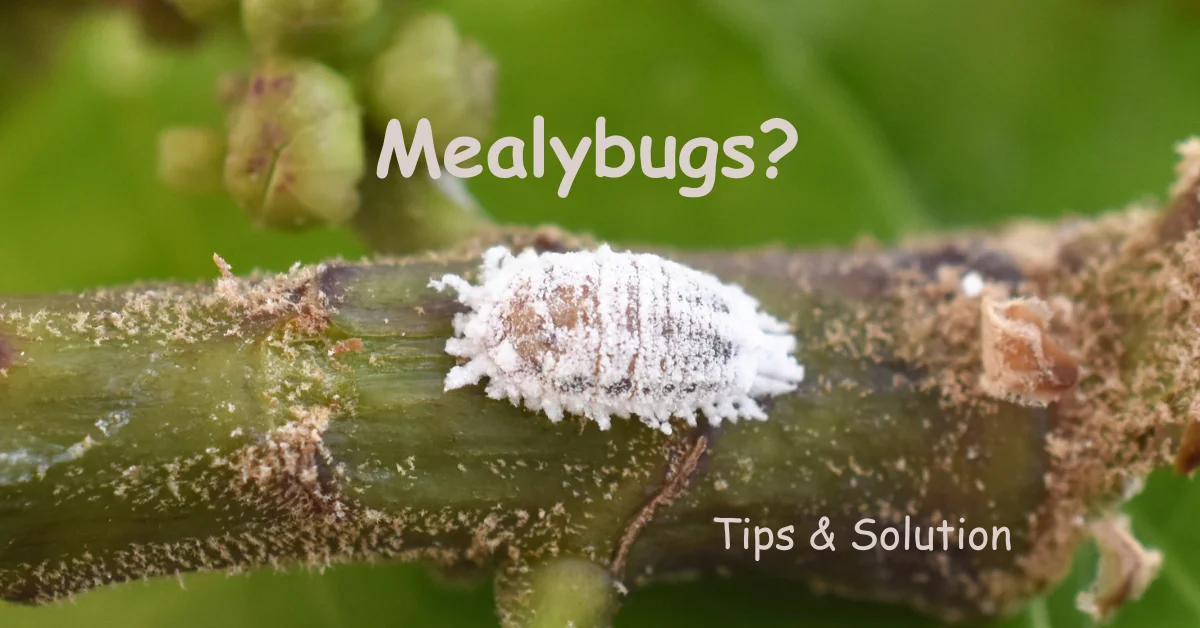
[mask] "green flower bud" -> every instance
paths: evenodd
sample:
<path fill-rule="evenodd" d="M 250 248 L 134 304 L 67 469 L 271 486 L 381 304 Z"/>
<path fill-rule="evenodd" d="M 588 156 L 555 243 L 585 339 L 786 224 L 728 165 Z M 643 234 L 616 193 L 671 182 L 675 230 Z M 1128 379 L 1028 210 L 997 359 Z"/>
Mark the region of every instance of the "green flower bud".
<path fill-rule="evenodd" d="M 195 23 L 204 24 L 218 21 L 237 15 L 238 0 L 165 0 L 168 4 L 172 5 L 182 16 Z"/>
<path fill-rule="evenodd" d="M 109 95 L 121 98 L 143 95 L 165 68 L 165 60 L 143 31 L 137 15 L 128 11 L 107 11 L 99 14 L 93 19 L 81 21 L 83 40 L 91 78 L 94 84 Z"/>
<path fill-rule="evenodd" d="M 429 118 L 436 143 L 441 147 L 456 136 L 486 137 L 490 128 L 494 107 L 496 64 L 476 41 L 461 38 L 451 20 L 444 15 L 432 14 L 414 18 L 400 28 L 392 45 L 385 50 L 370 67 L 365 86 L 365 93 L 369 115 L 381 131 L 393 117 L 410 130 L 422 118 Z"/>
<path fill-rule="evenodd" d="M 206 192 L 220 189 L 222 182 L 222 168 L 225 155 L 225 139 L 212 129 L 180 127 L 166 130 L 159 135 L 157 171 L 160 180 L 167 185 L 183 191 Z"/>
<path fill-rule="evenodd" d="M 360 202 L 356 188 L 364 173 L 364 144 L 359 109 L 345 77 L 314 61 L 268 59 L 250 76 L 244 96 L 231 112 L 224 180 L 226 189 L 258 225 L 288 230 L 340 223 L 354 214 Z"/>
<path fill-rule="evenodd" d="M 251 40 L 259 49 L 269 51 L 309 51 L 325 47 L 348 35 L 371 20 L 380 10 L 380 0 L 242 0 L 242 20 L 244 29 Z"/>

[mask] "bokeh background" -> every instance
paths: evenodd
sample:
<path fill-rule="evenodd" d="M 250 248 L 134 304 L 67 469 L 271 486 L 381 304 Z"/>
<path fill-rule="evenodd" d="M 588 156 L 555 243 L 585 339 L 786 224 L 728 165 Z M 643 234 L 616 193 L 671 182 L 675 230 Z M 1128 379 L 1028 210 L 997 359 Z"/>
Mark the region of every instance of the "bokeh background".
<path fill-rule="evenodd" d="M 495 216 L 514 223 L 552 222 L 610 239 L 711 247 L 781 243 L 800 246 L 844 246 L 862 233 L 887 241 L 918 230 L 993 223 L 1010 217 L 1093 213 L 1163 196 L 1172 176 L 1174 143 L 1200 130 L 1200 4 L 1192 0 L 659 0 L 448 0 L 427 5 L 452 14 L 463 32 L 482 41 L 501 65 L 496 134 L 530 138 L 532 116 L 545 115 L 548 132 L 574 145 L 604 115 L 612 132 L 631 137 L 758 135 L 755 176 L 741 180 L 718 179 L 713 193 L 701 199 L 682 198 L 675 183 L 632 175 L 615 181 L 582 174 L 566 200 L 556 197 L 557 178 L 496 180 L 486 174 L 471 181 L 471 189 Z M 218 251 L 240 271 L 365 254 L 351 235 L 337 229 L 289 235 L 255 231 L 226 196 L 185 197 L 159 186 L 154 173 L 156 135 L 167 125 L 218 122 L 221 114 L 209 88 L 221 72 L 248 60 L 242 43 L 219 35 L 184 50 L 150 44 L 122 12 L 102 12 L 74 23 L 53 47 L 35 31 L 1 31 L 0 104 L 0 294 L 70 290 L 149 279 L 193 280 L 214 277 L 211 254 Z M 237 628 L 255 626 L 494 626 L 489 583 L 443 584 L 418 567 L 378 563 L 317 571 L 195 575 L 99 590 L 60 605 L 37 609 L 0 605 L 0 627 L 83 626 Z M 814 597 L 798 584 L 758 579 L 713 579 L 659 586 L 631 597 L 617 622 L 619 626 L 933 626 L 903 609 Z M 1164 571 L 1142 601 L 1124 610 L 1115 626 L 1195 627 L 1200 621 L 1200 488 L 1164 474 L 1130 505 L 1139 537 L 1167 554 Z M 1063 588 L 1000 626 L 1058 628 L 1090 625 L 1072 602 L 1094 573 L 1095 551 L 1086 547 Z M 796 125 L 800 142 L 771 181 L 762 175 L 766 154 L 779 140 L 757 133 L 760 122 L 779 115 Z"/>

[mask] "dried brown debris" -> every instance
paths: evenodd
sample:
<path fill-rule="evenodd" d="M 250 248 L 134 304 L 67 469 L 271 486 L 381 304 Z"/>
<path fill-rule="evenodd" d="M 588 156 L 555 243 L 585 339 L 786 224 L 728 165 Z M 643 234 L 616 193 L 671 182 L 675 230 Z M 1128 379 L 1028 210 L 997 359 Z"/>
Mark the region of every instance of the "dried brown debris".
<path fill-rule="evenodd" d="M 1185 475 L 1192 473 L 1200 464 L 1200 416 L 1196 413 L 1198 409 L 1193 406 L 1191 414 L 1192 418 L 1184 429 L 1179 448 L 1176 453 L 1174 464 L 1175 470 L 1178 474 Z"/>
<path fill-rule="evenodd" d="M 365 346 L 364 342 L 359 338 L 351 338 L 337 342 L 329 350 L 329 355 L 333 357 L 362 350 Z"/>
<path fill-rule="evenodd" d="M 1129 517 L 1125 515 L 1114 515 L 1092 524 L 1091 531 L 1100 553 L 1097 577 L 1091 588 L 1077 596 L 1077 607 L 1097 621 L 1107 623 L 1124 604 L 1140 598 L 1161 568 L 1163 557 L 1159 551 L 1143 547 L 1131 533 Z"/>
<path fill-rule="evenodd" d="M 1022 298 L 1000 301 L 984 298 L 981 303 L 981 352 L 983 371 L 980 384 L 984 391 L 998 398 L 1011 400 L 1026 405 L 1046 405 L 1056 400 L 1065 392 L 1074 386 L 1079 377 L 1079 363 L 1064 351 L 1048 332 L 1052 311 L 1044 301 L 1036 298 Z"/>
<path fill-rule="evenodd" d="M 265 279 L 252 276 L 246 279 L 239 279 L 233 276 L 231 266 L 215 253 L 213 257 L 221 276 L 217 281 L 215 294 L 231 312 L 240 315 L 248 323 L 286 319 L 289 328 L 302 335 L 315 335 L 321 333 L 328 324 L 328 309 L 327 297 L 320 291 L 318 278 L 325 268 L 325 265 L 309 266 L 295 265 L 286 273 Z"/>
<path fill-rule="evenodd" d="M 331 466 L 329 455 L 324 446 L 323 435 L 332 414 L 331 408 L 320 406 L 311 408 L 293 407 L 290 411 L 295 419 L 268 432 L 262 442 L 245 448 L 237 453 L 231 460 L 231 467 L 238 473 L 237 480 L 242 486 L 254 486 L 265 494 L 280 496 L 280 502 L 289 504 L 303 517 L 315 512 L 340 517 L 341 505 L 329 491 L 322 480 L 322 469 Z"/>

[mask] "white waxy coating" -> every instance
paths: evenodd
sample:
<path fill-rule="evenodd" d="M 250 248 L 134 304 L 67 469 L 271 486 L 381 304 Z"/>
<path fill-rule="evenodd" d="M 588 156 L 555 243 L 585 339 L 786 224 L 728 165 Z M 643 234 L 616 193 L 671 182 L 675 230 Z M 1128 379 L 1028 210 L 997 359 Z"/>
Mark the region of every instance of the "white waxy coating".
<path fill-rule="evenodd" d="M 981 275 L 975 271 L 968 271 L 962 278 L 960 284 L 960 289 L 963 295 L 969 298 L 974 298 L 980 296 L 983 291 L 985 283 Z"/>
<path fill-rule="evenodd" d="M 795 340 L 786 324 L 759 310 L 758 302 L 737 286 L 722 283 L 716 277 L 654 255 L 614 252 L 606 245 L 593 252 L 543 253 L 527 250 L 515 257 L 505 247 L 494 247 L 484 254 L 479 286 L 453 274 L 430 282 L 438 291 L 451 287 L 470 311 L 454 317 L 455 337 L 447 341 L 446 352 L 469 361 L 452 369 L 444 380 L 446 391 L 474 384 L 487 376 L 487 396 L 542 411 L 555 423 L 567 412 L 588 417 L 607 430 L 612 416 L 636 415 L 646 424 L 670 433 L 670 417 L 682 418 L 694 426 L 699 411 L 714 425 L 743 418 L 764 420 L 768 417 L 753 399 L 793 392 L 804 377 L 804 368 L 794 359 Z"/>

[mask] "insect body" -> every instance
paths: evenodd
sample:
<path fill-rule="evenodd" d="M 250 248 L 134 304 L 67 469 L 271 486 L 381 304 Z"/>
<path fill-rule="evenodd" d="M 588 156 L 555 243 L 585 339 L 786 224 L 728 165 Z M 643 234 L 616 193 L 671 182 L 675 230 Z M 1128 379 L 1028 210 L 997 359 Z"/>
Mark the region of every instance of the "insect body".
<path fill-rule="evenodd" d="M 485 252 L 478 286 L 452 274 L 430 282 L 438 291 L 451 287 L 471 310 L 454 318 L 455 337 L 447 341 L 446 352 L 469 360 L 451 370 L 444 381 L 447 391 L 488 379 L 487 396 L 543 411 L 554 422 L 567 412 L 586 416 L 607 430 L 612 416 L 637 415 L 644 423 L 670 433 L 670 417 L 682 418 L 693 426 L 699 411 L 713 424 L 745 418 L 765 420 L 767 416 L 753 398 L 794 391 L 805 372 L 792 355 L 796 343 L 786 324 L 759 310 L 758 303 L 738 286 L 721 283 L 716 277 L 654 255 L 614 252 L 606 245 L 593 252 L 543 253 L 528 250 L 515 257 L 502 246 Z"/>

